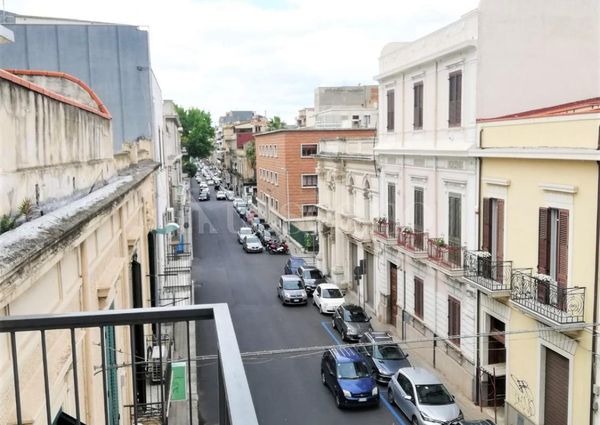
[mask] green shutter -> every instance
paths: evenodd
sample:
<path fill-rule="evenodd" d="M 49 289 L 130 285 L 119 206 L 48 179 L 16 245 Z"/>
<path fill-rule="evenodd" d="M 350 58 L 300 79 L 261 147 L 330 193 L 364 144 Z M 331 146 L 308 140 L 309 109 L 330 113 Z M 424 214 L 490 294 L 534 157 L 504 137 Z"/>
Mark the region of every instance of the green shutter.
<path fill-rule="evenodd" d="M 116 353 L 115 332 L 114 326 L 108 326 L 103 329 L 105 329 L 105 351 L 106 367 L 107 389 L 108 393 L 106 395 L 107 399 L 109 416 L 108 421 L 110 425 L 119 425 L 119 407 L 117 365 Z"/>

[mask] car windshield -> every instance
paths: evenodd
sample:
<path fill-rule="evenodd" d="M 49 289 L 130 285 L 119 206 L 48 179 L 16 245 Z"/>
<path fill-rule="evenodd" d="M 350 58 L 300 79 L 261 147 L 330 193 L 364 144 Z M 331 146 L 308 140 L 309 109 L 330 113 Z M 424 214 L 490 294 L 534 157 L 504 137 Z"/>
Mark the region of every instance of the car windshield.
<path fill-rule="evenodd" d="M 304 260 L 300 259 L 291 259 L 290 262 L 291 266 L 296 268 L 301 266 L 304 264 Z"/>
<path fill-rule="evenodd" d="M 343 296 L 340 290 L 338 289 L 322 289 L 322 298 L 343 298 Z"/>
<path fill-rule="evenodd" d="M 304 278 L 313 279 L 321 279 L 324 277 L 323 276 L 319 270 L 308 270 L 304 271 Z"/>
<path fill-rule="evenodd" d="M 445 405 L 455 403 L 452 397 L 450 394 L 442 384 L 433 384 L 431 385 L 416 385 L 416 390 L 419 401 L 421 404 L 432 405 Z"/>
<path fill-rule="evenodd" d="M 252 230 L 249 228 L 241 228 L 240 230 L 240 234 L 243 235 L 248 235 L 252 234 Z"/>
<path fill-rule="evenodd" d="M 257 237 L 255 236 L 247 236 L 245 240 L 247 244 L 254 243 L 259 243 L 259 241 Z"/>
<path fill-rule="evenodd" d="M 290 290 L 299 290 L 304 289 L 304 286 L 300 280 L 284 280 L 283 283 L 283 289 Z"/>
<path fill-rule="evenodd" d="M 402 360 L 406 358 L 406 356 L 398 346 L 394 344 L 389 345 L 378 345 L 374 346 L 373 355 L 374 358 L 382 360 Z"/>
<path fill-rule="evenodd" d="M 337 379 L 357 379 L 364 378 L 370 376 L 370 374 L 367 365 L 363 362 L 349 362 L 345 363 L 337 363 Z"/>
<path fill-rule="evenodd" d="M 344 321 L 349 322 L 366 322 L 369 320 L 362 309 L 358 309 L 354 310 L 345 310 L 344 313 Z"/>

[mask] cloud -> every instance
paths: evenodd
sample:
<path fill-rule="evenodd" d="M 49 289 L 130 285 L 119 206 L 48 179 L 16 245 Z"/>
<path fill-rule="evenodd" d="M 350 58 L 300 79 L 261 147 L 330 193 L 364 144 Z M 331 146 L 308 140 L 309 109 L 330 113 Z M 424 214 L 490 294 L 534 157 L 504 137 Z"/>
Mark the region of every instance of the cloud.
<path fill-rule="evenodd" d="M 288 122 L 293 122 L 298 109 L 313 105 L 314 88 L 320 85 L 369 84 L 378 70 L 378 57 L 383 46 L 390 41 L 413 40 L 449 23 L 476 7 L 478 0 L 411 0 L 287 0 L 174 0 L 167 2 L 132 0 L 104 0 L 100 7 L 90 8 L 87 2 L 68 0 L 6 0 L 6 8 L 15 13 L 132 24 L 147 27 L 150 33 L 152 64 L 164 96 L 180 104 L 209 110 L 215 118 L 232 109 L 246 109 L 270 115 L 280 115 Z"/>

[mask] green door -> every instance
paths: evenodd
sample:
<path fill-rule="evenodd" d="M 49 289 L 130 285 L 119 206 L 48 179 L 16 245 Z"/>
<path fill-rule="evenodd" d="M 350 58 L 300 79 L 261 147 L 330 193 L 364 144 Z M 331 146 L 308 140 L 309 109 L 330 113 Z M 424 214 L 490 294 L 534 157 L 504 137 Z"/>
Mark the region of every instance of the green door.
<path fill-rule="evenodd" d="M 119 404 L 117 376 L 117 363 L 116 354 L 115 331 L 114 326 L 108 326 L 104 328 L 106 369 L 107 393 L 108 414 L 109 416 L 108 421 L 109 425 L 119 425 Z"/>

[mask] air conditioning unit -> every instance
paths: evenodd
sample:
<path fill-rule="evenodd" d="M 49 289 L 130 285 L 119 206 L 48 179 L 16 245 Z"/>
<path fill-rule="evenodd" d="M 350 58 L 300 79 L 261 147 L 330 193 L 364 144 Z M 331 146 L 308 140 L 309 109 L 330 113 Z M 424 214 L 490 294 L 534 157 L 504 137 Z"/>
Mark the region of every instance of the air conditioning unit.
<path fill-rule="evenodd" d="M 170 207 L 171 208 L 167 208 L 167 213 L 166 222 L 169 223 L 174 221 L 174 208 Z"/>

